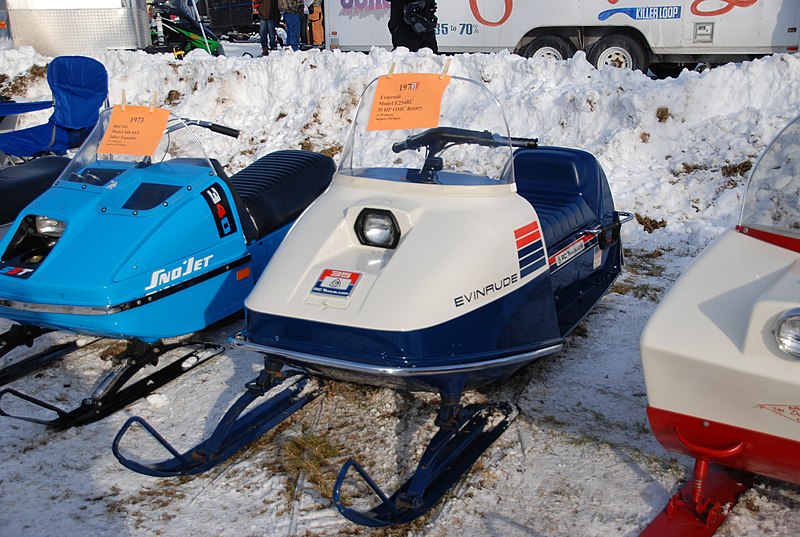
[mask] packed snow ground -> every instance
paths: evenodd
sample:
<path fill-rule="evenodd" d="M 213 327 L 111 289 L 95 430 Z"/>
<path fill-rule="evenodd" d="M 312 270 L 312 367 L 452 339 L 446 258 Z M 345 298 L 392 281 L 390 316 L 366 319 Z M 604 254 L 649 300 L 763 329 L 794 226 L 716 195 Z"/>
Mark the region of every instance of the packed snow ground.
<path fill-rule="evenodd" d="M 182 450 L 204 437 L 261 366 L 258 355 L 235 349 L 102 422 L 63 432 L 5 418 L 0 419 L 0 522 L 3 535 L 322 535 L 627 536 L 639 534 L 689 475 L 691 460 L 668 453 L 650 435 L 645 413 L 646 396 L 639 359 L 638 336 L 659 298 L 702 247 L 736 222 L 746 171 L 778 130 L 798 113 L 800 98 L 800 55 L 782 55 L 657 81 L 637 72 L 614 69 L 595 70 L 580 56 L 565 62 L 534 60 L 503 53 L 453 56 L 448 72 L 482 81 L 504 105 L 513 136 L 538 137 L 543 144 L 580 147 L 596 154 L 608 175 L 617 207 L 640 215 L 623 229 L 628 264 L 621 279 L 559 353 L 520 371 L 507 385 L 489 387 L 468 398 L 517 402 L 521 414 L 448 499 L 418 523 L 384 532 L 372 532 L 343 520 L 329 502 L 330 490 L 340 463 L 352 455 L 365 464 L 379 483 L 390 489 L 410 473 L 432 429 L 436 398 L 341 384 L 328 384 L 327 392 L 280 429 L 216 469 L 197 477 L 166 480 L 141 476 L 122 468 L 110 452 L 111 440 L 129 415 L 143 415 Z M 272 53 L 268 58 L 238 57 L 227 44 L 229 57 L 213 58 L 197 50 L 181 61 L 137 52 L 110 52 L 97 56 L 109 71 L 111 101 L 138 104 L 158 103 L 185 117 L 211 120 L 242 130 L 238 140 L 198 131 L 207 151 L 233 172 L 272 150 L 301 147 L 338 155 L 361 91 L 371 79 L 390 70 L 440 72 L 446 57 L 376 49 L 368 54 L 313 51 Z M 800 487 L 760 478 L 717 533 L 725 536 L 800 535 Z M 13 387 L 68 407 L 79 404 L 106 365 L 91 347 L 14 383 Z M 0 51 L 1 92 L 26 101 L 50 98 L 42 68 L 51 59 L 26 48 Z M 207 335 L 223 343 L 238 325 L 216 328 Z M 48 111 L 23 117 L 21 126 L 45 121 Z"/>

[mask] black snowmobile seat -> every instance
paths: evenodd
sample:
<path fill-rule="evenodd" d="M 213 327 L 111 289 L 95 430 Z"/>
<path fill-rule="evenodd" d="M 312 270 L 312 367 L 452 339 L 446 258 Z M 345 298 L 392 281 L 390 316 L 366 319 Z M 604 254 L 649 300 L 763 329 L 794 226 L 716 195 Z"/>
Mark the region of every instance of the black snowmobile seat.
<path fill-rule="evenodd" d="M 266 155 L 232 176 L 230 182 L 243 203 L 255 228 L 255 239 L 260 238 L 292 221 L 328 187 L 335 171 L 335 163 L 331 157 L 314 152 L 299 150 L 281 150 Z"/>
<path fill-rule="evenodd" d="M 517 188 L 517 192 L 533 206 L 539 216 L 546 244 L 551 248 L 586 227 L 598 223 L 599 196 L 597 183 L 598 175 L 602 173 L 594 156 L 586 152 L 569 148 L 549 147 L 542 147 L 535 149 L 519 149 L 514 155 L 514 168 Z"/>
<path fill-rule="evenodd" d="M 70 162 L 70 158 L 59 156 L 43 156 L 18 165 L 0 169 L 0 226 L 12 222 L 23 209 L 51 186 Z"/>

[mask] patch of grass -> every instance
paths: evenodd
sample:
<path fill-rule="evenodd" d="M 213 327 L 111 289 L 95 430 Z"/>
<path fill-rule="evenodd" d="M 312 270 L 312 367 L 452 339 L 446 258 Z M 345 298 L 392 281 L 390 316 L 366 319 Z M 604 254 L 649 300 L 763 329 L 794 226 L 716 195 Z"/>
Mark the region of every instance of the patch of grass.
<path fill-rule="evenodd" d="M 663 294 L 664 289 L 658 286 L 654 286 L 649 284 L 636 284 L 617 281 L 612 287 L 611 291 L 618 294 L 635 296 L 633 297 L 640 299 L 645 298 L 652 301 L 657 302 Z"/>
<path fill-rule="evenodd" d="M 692 164 L 683 162 L 680 170 L 675 175 L 684 174 L 690 174 L 696 171 L 708 170 L 708 166 L 704 164 Z"/>
<path fill-rule="evenodd" d="M 650 252 L 640 253 L 634 254 L 629 251 L 625 251 L 625 265 L 626 271 L 632 274 L 654 277 L 660 277 L 664 274 L 665 268 L 658 260 L 663 256 L 663 252 L 657 249 Z"/>
<path fill-rule="evenodd" d="M 666 122 L 671 116 L 668 108 L 666 107 L 659 107 L 656 111 L 656 116 L 659 122 L 662 123 Z"/>
<path fill-rule="evenodd" d="M 651 233 L 656 230 L 662 228 L 666 227 L 667 223 L 665 220 L 661 219 L 657 220 L 645 215 L 638 213 L 635 213 L 635 217 L 638 223 L 643 226 L 644 230 L 648 233 Z"/>
<path fill-rule="evenodd" d="M 168 104 L 173 106 L 179 102 L 182 98 L 182 94 L 178 90 L 170 89 L 166 97 L 166 101 Z"/>
<path fill-rule="evenodd" d="M 644 143 L 648 143 L 650 139 L 651 135 L 647 132 L 642 132 L 640 135 L 640 140 Z"/>
<path fill-rule="evenodd" d="M 313 434 L 307 434 L 289 440 L 283 445 L 282 456 L 280 464 L 282 471 L 289 473 L 289 483 L 296 483 L 301 473 L 305 476 L 307 481 L 313 484 L 324 498 L 331 500 L 333 484 L 338 473 L 338 466 L 334 464 L 338 458 L 341 450 L 340 446 L 332 444 L 324 437 Z M 294 485 L 291 485 L 289 497 L 294 497 Z"/>
<path fill-rule="evenodd" d="M 37 82 L 38 80 L 46 78 L 47 66 L 32 65 L 28 70 L 28 71 L 8 81 L 5 87 L 5 92 L 15 95 L 25 95 L 31 85 Z"/>
<path fill-rule="evenodd" d="M 343 147 L 339 143 L 334 145 L 326 148 L 321 149 L 319 152 L 324 155 L 334 157 L 342 152 Z"/>
<path fill-rule="evenodd" d="M 751 169 L 753 165 L 752 160 L 746 160 L 736 164 L 728 164 L 723 166 L 721 170 L 722 175 L 727 178 L 731 177 L 740 176 L 745 176 Z"/>

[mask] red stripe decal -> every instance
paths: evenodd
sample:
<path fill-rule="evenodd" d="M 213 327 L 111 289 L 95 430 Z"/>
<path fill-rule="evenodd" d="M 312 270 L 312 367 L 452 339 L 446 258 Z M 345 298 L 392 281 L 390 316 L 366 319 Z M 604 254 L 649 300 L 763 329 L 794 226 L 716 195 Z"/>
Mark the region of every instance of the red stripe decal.
<path fill-rule="evenodd" d="M 515 239 L 518 239 L 523 236 L 533 232 L 539 230 L 538 220 L 533 222 L 514 231 Z"/>
<path fill-rule="evenodd" d="M 541 234 L 538 228 L 535 232 L 517 239 L 516 244 L 518 250 L 524 247 L 541 238 Z"/>

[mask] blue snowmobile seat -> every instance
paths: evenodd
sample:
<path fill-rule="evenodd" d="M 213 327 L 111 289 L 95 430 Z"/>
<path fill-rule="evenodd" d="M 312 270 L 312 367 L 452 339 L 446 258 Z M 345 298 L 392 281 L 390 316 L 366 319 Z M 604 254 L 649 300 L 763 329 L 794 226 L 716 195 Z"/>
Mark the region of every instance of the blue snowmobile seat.
<path fill-rule="evenodd" d="M 21 211 L 44 191 L 50 187 L 69 163 L 70 159 L 63 156 L 44 156 L 25 163 L 0 169 L 0 225 L 4 225 L 13 221 Z"/>
<path fill-rule="evenodd" d="M 54 107 L 54 111 L 47 123 L 6 133 L 0 133 L 0 152 L 20 157 L 35 157 L 50 153 L 62 155 L 68 150 L 79 146 L 90 132 L 98 120 L 100 108 L 104 105 L 108 92 L 108 75 L 102 63 L 91 58 L 79 56 L 62 56 L 52 59 L 47 70 L 47 80 L 53 96 L 53 101 L 28 103 L 0 102 L 0 116 Z"/>
<path fill-rule="evenodd" d="M 589 225 L 598 224 L 598 214 L 602 214 L 601 201 L 601 194 L 598 190 L 598 174 L 602 174 L 601 179 L 605 182 L 605 176 L 593 155 L 584 151 L 567 148 L 543 146 L 535 149 L 520 149 L 515 152 L 513 161 L 517 188 L 517 192 L 533 206 L 539 216 L 546 244 L 551 248 Z"/>
<path fill-rule="evenodd" d="M 335 171 L 335 163 L 331 157 L 314 152 L 299 150 L 283 150 L 271 153 L 257 160 L 231 177 L 230 182 L 237 206 L 246 208 L 246 216 L 239 213 L 248 242 L 258 239 L 292 221 L 328 187 Z"/>

